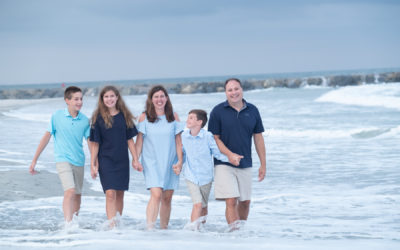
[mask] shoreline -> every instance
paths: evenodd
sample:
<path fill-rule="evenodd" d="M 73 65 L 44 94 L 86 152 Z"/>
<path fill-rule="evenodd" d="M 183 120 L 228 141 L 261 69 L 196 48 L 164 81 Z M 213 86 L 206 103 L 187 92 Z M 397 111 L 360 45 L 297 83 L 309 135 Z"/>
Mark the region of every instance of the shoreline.
<path fill-rule="evenodd" d="M 367 73 L 320 76 L 285 78 L 249 79 L 241 78 L 243 90 L 265 89 L 274 87 L 291 88 L 300 88 L 306 86 L 322 86 L 331 87 L 354 86 L 366 84 L 380 84 L 385 83 L 400 82 L 400 70 L 395 72 Z M 204 81 L 196 82 L 190 81 L 179 83 L 163 83 L 162 81 L 150 84 L 145 82 L 137 84 L 129 81 L 125 84 L 121 84 L 117 82 L 110 81 L 101 83 L 93 87 L 82 86 L 83 96 L 97 96 L 104 85 L 114 85 L 119 89 L 122 95 L 145 95 L 151 87 L 158 84 L 162 84 L 170 94 L 214 93 L 217 92 L 224 92 L 224 81 Z M 45 87 L 41 88 L 20 88 L 0 89 L 0 99 L 37 99 L 63 97 L 65 87 Z M 68 86 L 73 85 L 81 86 L 77 82 L 76 84 L 67 84 Z"/>
<path fill-rule="evenodd" d="M 63 196 L 63 189 L 57 174 L 42 170 L 37 175 L 31 175 L 27 169 L 25 170 L 20 170 L 0 171 L 0 186 L 2 187 L 0 190 L 0 202 L 25 200 L 29 200 L 41 198 L 47 198 L 57 196 Z M 104 194 L 90 189 L 90 183 L 84 180 L 82 196 L 104 196 Z"/>

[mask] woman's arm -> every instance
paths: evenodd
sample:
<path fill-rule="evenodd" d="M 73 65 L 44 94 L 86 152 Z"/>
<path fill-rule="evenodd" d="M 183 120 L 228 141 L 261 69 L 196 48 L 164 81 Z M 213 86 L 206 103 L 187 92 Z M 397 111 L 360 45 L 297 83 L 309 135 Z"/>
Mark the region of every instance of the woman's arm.
<path fill-rule="evenodd" d="M 143 134 L 140 132 L 139 132 L 136 138 L 135 148 L 138 158 L 139 158 L 142 152 L 143 140 Z M 142 113 L 139 118 L 139 123 L 144 121 L 145 119 L 145 113 Z"/>
<path fill-rule="evenodd" d="M 183 132 L 181 132 L 175 135 L 175 143 L 177 155 L 178 161 L 177 163 L 173 165 L 173 170 L 177 176 L 178 175 L 179 175 L 182 169 L 183 161 L 183 157 L 182 142 L 181 133 Z M 178 114 L 174 112 L 174 115 L 176 122 L 180 122 L 180 120 Z"/>

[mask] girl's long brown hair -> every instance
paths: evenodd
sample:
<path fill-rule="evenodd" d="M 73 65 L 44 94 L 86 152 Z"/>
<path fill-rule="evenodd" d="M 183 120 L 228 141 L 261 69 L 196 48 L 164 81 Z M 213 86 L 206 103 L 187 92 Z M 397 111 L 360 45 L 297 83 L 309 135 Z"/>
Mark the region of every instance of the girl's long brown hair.
<path fill-rule="evenodd" d="M 111 128 L 113 123 L 113 118 L 109 112 L 108 109 L 104 103 L 103 98 L 105 93 L 109 91 L 113 91 L 114 93 L 118 98 L 116 105 L 116 109 L 121 112 L 124 116 L 126 122 L 126 126 L 129 128 L 133 128 L 135 126 L 133 120 L 136 119 L 132 114 L 126 105 L 124 101 L 117 88 L 113 86 L 105 86 L 101 91 L 99 97 L 97 106 L 92 116 L 91 121 L 93 127 L 99 115 L 103 118 L 104 122 L 105 122 L 106 128 Z"/>
<path fill-rule="evenodd" d="M 152 99 L 153 95 L 160 90 L 163 91 L 167 99 L 166 106 L 165 104 L 164 110 L 167 121 L 170 122 L 174 121 L 175 119 L 173 112 L 172 104 L 170 100 L 166 89 L 161 85 L 157 85 L 152 87 L 148 93 L 148 96 L 146 101 L 145 112 L 148 121 L 153 123 L 158 120 L 158 119 Z"/>

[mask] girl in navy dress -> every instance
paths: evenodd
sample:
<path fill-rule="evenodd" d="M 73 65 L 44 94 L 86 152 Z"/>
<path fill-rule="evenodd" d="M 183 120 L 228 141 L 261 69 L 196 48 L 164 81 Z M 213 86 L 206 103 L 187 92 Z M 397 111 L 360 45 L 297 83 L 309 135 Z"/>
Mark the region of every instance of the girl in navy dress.
<path fill-rule="evenodd" d="M 138 133 L 133 121 L 134 117 L 125 104 L 118 90 L 113 86 L 106 86 L 101 91 L 98 102 L 97 107 L 92 116 L 90 139 L 93 143 L 91 149 L 91 175 L 94 180 L 99 172 L 102 187 L 106 197 L 106 211 L 107 217 L 110 222 L 110 227 L 114 227 L 117 222 L 115 219 L 117 212 L 122 216 L 124 192 L 129 189 L 129 161 L 128 148 L 132 156 L 132 167 L 138 171 L 142 171 L 142 166 L 138 160 L 133 139 Z"/>

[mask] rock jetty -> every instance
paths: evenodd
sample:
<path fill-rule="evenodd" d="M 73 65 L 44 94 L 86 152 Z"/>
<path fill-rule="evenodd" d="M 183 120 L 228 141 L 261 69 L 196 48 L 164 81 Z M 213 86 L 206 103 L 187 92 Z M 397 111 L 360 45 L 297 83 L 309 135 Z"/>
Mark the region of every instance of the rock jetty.
<path fill-rule="evenodd" d="M 333 75 L 331 76 L 311 77 L 299 78 L 279 78 L 258 80 L 246 79 L 242 79 L 243 90 L 249 90 L 276 87 L 297 88 L 307 86 L 327 86 L 331 87 L 352 86 L 366 84 L 376 84 L 383 83 L 400 82 L 400 72 L 386 72 L 388 73 L 370 74 Z M 0 90 L 0 99 L 34 99 L 59 97 L 63 97 L 64 88 L 22 88 L 14 89 L 10 88 Z M 158 83 L 164 85 L 170 93 L 184 94 L 195 93 L 201 93 L 224 92 L 224 82 L 220 81 L 212 81 L 210 82 L 198 82 L 176 83 L 171 83 L 163 84 L 162 82 Z M 146 94 L 153 84 L 128 84 L 118 85 L 108 81 L 107 85 L 114 85 L 118 87 L 122 95 L 139 95 Z M 97 96 L 104 84 L 94 87 L 81 87 L 85 96 Z"/>

